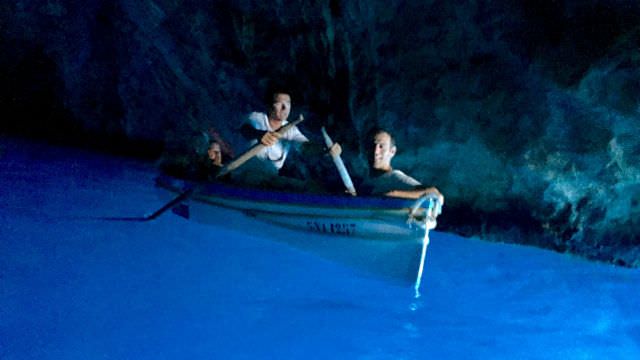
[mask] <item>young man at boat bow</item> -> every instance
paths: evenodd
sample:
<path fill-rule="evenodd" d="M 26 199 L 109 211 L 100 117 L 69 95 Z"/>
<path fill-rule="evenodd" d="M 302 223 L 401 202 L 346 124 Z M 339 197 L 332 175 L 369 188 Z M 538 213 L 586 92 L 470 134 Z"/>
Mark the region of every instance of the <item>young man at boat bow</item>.
<path fill-rule="evenodd" d="M 442 205 L 445 199 L 436 187 L 425 187 L 419 181 L 399 170 L 395 169 L 391 166 L 391 162 L 397 151 L 394 138 L 387 130 L 376 128 L 369 133 L 372 134 L 366 138 L 371 140 L 369 147 L 371 152 L 367 155 L 370 167 L 369 172 L 369 177 L 360 184 L 358 191 L 363 194 L 378 195 L 393 197 L 412 199 L 417 199 L 424 195 L 433 195 L 437 197 Z M 337 149 L 330 149 L 330 153 L 341 154 L 341 148 L 337 145 Z"/>

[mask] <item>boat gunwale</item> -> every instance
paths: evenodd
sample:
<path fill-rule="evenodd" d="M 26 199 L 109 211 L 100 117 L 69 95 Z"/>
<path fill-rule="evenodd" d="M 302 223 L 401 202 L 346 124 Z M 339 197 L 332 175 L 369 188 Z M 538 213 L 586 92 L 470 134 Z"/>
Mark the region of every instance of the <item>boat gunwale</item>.
<path fill-rule="evenodd" d="M 324 208 L 336 210 L 352 211 L 356 210 L 365 211 L 393 213 L 406 213 L 414 203 L 414 199 L 407 199 L 371 196 L 361 196 L 355 197 L 347 195 L 297 193 L 266 189 L 251 188 L 217 182 L 199 182 L 181 179 L 164 175 L 156 178 L 156 185 L 173 192 L 182 192 L 192 188 L 200 188 L 192 197 L 196 200 L 219 205 L 222 201 L 211 200 L 206 198 L 219 199 L 229 201 L 244 201 L 256 204 L 275 204 L 282 206 L 301 208 Z M 178 186 L 175 182 L 182 182 L 184 186 Z"/>
<path fill-rule="evenodd" d="M 202 205 L 216 206 L 238 211 L 252 217 L 273 216 L 283 216 L 287 218 L 297 218 L 342 223 L 346 221 L 358 221 L 384 223 L 392 228 L 405 230 L 395 235 L 407 236 L 411 239 L 422 237 L 421 232 L 415 232 L 411 223 L 407 221 L 411 207 L 415 200 L 409 199 L 363 197 L 359 199 L 348 195 L 343 197 L 334 195 L 287 193 L 263 189 L 243 188 L 226 184 L 197 182 L 170 177 L 156 179 L 157 186 L 171 192 L 180 193 L 195 189 L 189 199 Z M 301 229 L 300 225 L 289 224 L 285 221 L 274 221 L 273 219 L 268 222 L 274 222 L 280 225 L 294 229 Z M 275 195 L 295 195 L 288 198 L 288 202 L 266 197 Z M 387 238 L 369 230 L 364 238 L 380 237 Z M 309 199 L 324 199 L 323 204 L 305 202 L 301 200 L 309 201 Z M 250 196 L 256 193 L 262 194 L 262 198 L 257 200 Z M 341 206 L 337 206 L 333 201 L 341 200 Z M 397 207 L 379 206 L 383 204 L 392 205 Z M 371 202 L 379 207 L 370 207 Z M 355 203 L 359 206 L 346 206 Z"/>

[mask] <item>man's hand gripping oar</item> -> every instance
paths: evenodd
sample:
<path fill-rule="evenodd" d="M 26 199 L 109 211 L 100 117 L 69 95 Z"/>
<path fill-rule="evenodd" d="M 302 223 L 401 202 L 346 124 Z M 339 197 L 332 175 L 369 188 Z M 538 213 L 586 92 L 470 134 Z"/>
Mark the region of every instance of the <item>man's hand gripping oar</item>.
<path fill-rule="evenodd" d="M 338 144 L 333 142 L 326 131 L 324 127 L 321 128 L 323 139 L 324 137 L 326 147 L 330 150 L 330 154 L 337 169 L 340 175 L 342 181 L 345 186 L 347 192 L 353 196 L 357 195 L 356 191 L 349 174 L 340 155 L 341 150 L 334 150 L 335 147 L 339 148 Z"/>

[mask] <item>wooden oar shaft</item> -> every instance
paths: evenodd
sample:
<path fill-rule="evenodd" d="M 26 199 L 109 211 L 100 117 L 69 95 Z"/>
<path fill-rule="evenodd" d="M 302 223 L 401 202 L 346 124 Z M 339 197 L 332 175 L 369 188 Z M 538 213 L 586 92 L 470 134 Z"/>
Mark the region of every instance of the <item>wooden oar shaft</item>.
<path fill-rule="evenodd" d="M 354 185 L 341 157 L 338 155 L 331 154 L 334 164 L 338 171 L 342 181 L 348 193 L 349 193 L 353 196 L 357 195 Z M 323 137 L 325 141 L 326 146 L 330 149 L 334 144 L 332 140 L 329 136 L 324 127 L 321 128 Z"/>
<path fill-rule="evenodd" d="M 261 143 L 258 143 L 239 156 L 221 169 L 219 173 L 215 177 L 219 178 L 223 176 L 236 169 L 255 156 L 266 147 L 266 146 Z M 305 119 L 301 114 L 298 119 L 292 122 L 280 127 L 276 132 L 280 134 L 284 134 L 289 130 L 303 121 Z"/>

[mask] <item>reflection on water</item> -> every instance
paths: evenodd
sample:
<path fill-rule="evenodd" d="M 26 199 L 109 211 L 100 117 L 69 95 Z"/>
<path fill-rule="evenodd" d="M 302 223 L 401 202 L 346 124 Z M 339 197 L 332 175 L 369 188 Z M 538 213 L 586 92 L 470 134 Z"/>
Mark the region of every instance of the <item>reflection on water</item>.
<path fill-rule="evenodd" d="M 272 226 L 230 210 L 217 211 L 222 224 L 206 226 L 169 213 L 148 224 L 71 219 L 75 215 L 140 215 L 161 204 L 153 187 L 154 166 L 65 149 L 6 142 L 0 168 L 0 358 L 194 358 L 286 358 L 413 359 L 436 358 L 495 359 L 640 358 L 640 311 L 635 294 L 640 293 L 640 271 L 598 264 L 539 249 L 467 239 L 431 231 L 419 296 L 414 298 L 414 287 L 422 246 L 395 247 L 384 241 L 376 243 L 296 232 Z"/>

